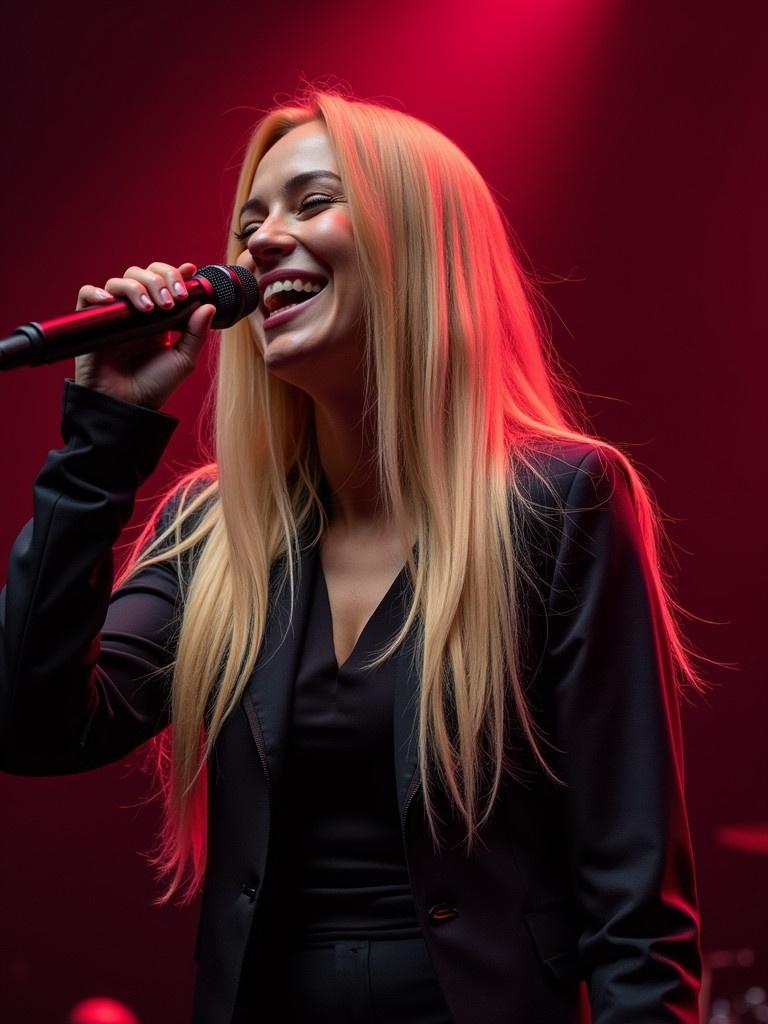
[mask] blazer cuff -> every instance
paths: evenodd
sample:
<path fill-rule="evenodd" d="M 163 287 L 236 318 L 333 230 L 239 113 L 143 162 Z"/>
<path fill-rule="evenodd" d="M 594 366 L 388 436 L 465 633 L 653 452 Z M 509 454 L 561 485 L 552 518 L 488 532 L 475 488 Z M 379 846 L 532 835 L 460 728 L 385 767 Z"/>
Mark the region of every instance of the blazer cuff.
<path fill-rule="evenodd" d="M 179 422 L 177 417 L 152 409 L 111 397 L 66 378 L 63 393 L 61 431 L 64 442 L 69 446 L 86 447 L 92 451 L 104 451 L 120 457 L 115 461 L 129 464 L 142 482 L 151 475 Z"/>

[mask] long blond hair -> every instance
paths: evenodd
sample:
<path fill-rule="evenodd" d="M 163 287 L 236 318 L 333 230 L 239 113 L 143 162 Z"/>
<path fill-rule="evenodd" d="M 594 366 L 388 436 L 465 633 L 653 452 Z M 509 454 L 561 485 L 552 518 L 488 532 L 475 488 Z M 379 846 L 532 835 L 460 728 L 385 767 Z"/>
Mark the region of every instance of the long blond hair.
<path fill-rule="evenodd" d="M 386 508 L 396 523 L 415 523 L 419 557 L 407 559 L 413 597 L 401 630 L 376 662 L 396 651 L 416 620 L 421 627 L 418 753 L 425 808 L 434 842 L 440 843 L 432 786 L 440 785 L 465 823 L 468 850 L 492 808 L 504 774 L 516 770 L 505 753 L 510 697 L 516 724 L 545 773 L 552 776 L 524 690 L 519 582 L 528 571 L 522 522 L 536 512 L 517 480 L 516 466 L 534 466 L 527 452 L 542 437 L 592 443 L 607 449 L 627 473 L 662 613 L 662 623 L 679 682 L 701 685 L 675 617 L 679 610 L 660 559 L 660 514 L 649 489 L 623 452 L 591 435 L 576 392 L 558 365 L 539 310 L 539 293 L 516 253 L 510 229 L 482 176 L 462 151 L 436 129 L 404 113 L 327 90 L 310 89 L 288 105 L 269 112 L 257 125 L 245 154 L 233 208 L 232 231 L 261 157 L 279 138 L 298 125 L 317 119 L 329 133 L 349 207 L 364 285 L 367 401 L 376 413 L 379 482 Z M 161 738 L 158 758 L 165 795 L 165 821 L 158 861 L 169 883 L 163 899 L 174 893 L 187 900 L 198 890 L 205 871 L 206 763 L 226 718 L 240 702 L 261 646 L 267 616 L 270 569 L 284 555 L 281 582 L 289 584 L 293 601 L 300 532 L 317 514 L 318 538 L 327 523 L 320 492 L 322 476 L 308 395 L 269 373 L 247 320 L 224 332 L 219 351 L 215 414 L 215 460 L 180 481 L 170 524 L 158 533 L 150 520 L 118 585 L 146 566 L 194 552 L 196 557 L 181 575 L 183 606 L 172 684 L 172 726 Z M 243 246 L 233 238 L 226 259 L 234 263 Z"/>

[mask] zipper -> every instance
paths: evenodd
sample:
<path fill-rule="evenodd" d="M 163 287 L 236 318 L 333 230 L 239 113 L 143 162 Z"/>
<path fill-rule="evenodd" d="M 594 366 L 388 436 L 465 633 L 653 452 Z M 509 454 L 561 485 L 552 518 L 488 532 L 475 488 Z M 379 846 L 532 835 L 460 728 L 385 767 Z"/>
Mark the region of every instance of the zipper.
<path fill-rule="evenodd" d="M 247 693 L 242 702 L 252 735 L 254 739 L 271 796 L 271 782 L 264 745 L 263 736 L 257 714 Z"/>
<path fill-rule="evenodd" d="M 263 769 L 268 792 L 268 817 L 266 830 L 265 867 L 269 859 L 269 848 L 271 828 L 273 795 L 272 784 L 268 766 L 262 733 L 257 713 L 246 693 L 242 703 Z M 265 880 L 261 878 L 262 886 Z"/>
<path fill-rule="evenodd" d="M 416 793 L 421 787 L 421 781 L 418 767 L 417 767 L 411 782 L 402 811 L 401 818 L 401 828 L 404 845 L 405 843 L 405 833 L 407 813 L 410 805 Z"/>

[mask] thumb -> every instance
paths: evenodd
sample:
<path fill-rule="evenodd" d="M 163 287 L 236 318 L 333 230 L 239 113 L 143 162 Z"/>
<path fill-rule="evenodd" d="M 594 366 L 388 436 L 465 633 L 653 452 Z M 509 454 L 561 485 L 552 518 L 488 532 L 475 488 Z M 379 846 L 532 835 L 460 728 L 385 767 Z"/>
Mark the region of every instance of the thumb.
<path fill-rule="evenodd" d="M 205 304 L 194 311 L 187 323 L 185 330 L 174 347 L 176 351 L 194 365 L 200 350 L 208 336 L 212 321 L 217 311 L 216 307 L 212 304 Z"/>

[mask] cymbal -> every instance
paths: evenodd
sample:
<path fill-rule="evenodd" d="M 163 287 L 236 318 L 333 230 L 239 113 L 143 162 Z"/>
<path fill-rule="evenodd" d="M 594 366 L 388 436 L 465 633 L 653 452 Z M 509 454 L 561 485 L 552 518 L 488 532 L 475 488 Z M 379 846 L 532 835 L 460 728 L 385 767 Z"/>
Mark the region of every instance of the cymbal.
<path fill-rule="evenodd" d="M 740 851 L 768 855 L 768 822 L 759 822 L 746 825 L 731 825 L 719 827 L 716 831 L 716 839 L 720 844 Z"/>

